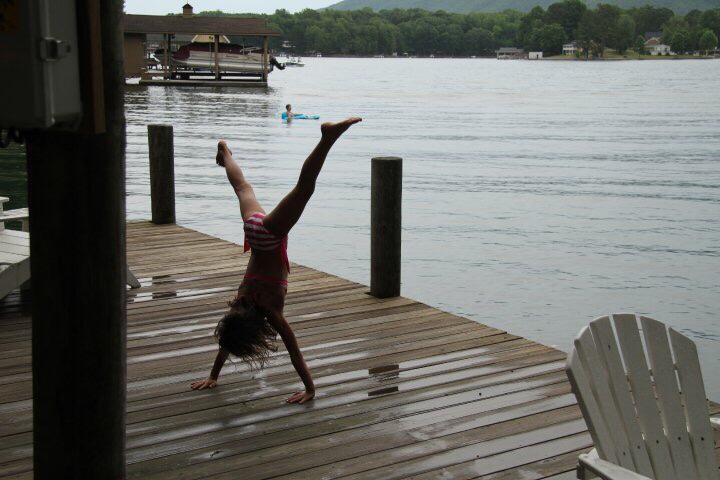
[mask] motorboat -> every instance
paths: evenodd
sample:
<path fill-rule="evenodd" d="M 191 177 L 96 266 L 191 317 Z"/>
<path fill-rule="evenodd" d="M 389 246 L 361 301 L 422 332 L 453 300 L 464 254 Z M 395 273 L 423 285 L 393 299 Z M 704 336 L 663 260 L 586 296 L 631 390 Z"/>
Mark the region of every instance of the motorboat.
<path fill-rule="evenodd" d="M 220 71 L 235 72 L 250 75 L 261 75 L 263 71 L 263 52 L 261 47 L 239 45 L 231 43 L 223 35 L 218 43 L 217 63 Z M 191 43 L 179 47 L 176 51 L 172 51 L 169 59 L 171 66 L 197 71 L 201 70 L 215 70 L 216 64 L 215 42 L 196 36 Z M 269 54 L 267 72 L 273 71 L 273 67 L 278 67 L 281 71 L 285 67 Z M 164 49 L 157 49 L 154 53 L 155 58 L 162 64 L 164 60 L 165 53 Z"/>
<path fill-rule="evenodd" d="M 304 67 L 305 65 L 302 61 L 300 57 L 287 57 L 287 59 L 282 64 L 286 67 Z"/>

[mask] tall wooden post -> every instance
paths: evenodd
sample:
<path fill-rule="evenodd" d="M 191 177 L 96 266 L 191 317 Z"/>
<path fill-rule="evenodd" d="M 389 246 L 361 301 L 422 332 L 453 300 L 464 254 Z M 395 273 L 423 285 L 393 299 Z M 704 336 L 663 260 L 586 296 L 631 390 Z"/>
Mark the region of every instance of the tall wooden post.
<path fill-rule="evenodd" d="M 268 77 L 268 68 L 269 64 L 268 53 L 268 37 L 264 35 L 263 40 L 263 45 L 262 68 L 262 81 L 267 83 Z"/>
<path fill-rule="evenodd" d="M 148 125 L 149 160 L 150 166 L 151 202 L 152 222 L 158 224 L 175 223 L 176 219 L 175 215 L 174 160 L 173 127 L 169 125 Z"/>
<path fill-rule="evenodd" d="M 163 78 L 167 80 L 170 76 L 170 69 L 169 62 L 171 45 L 170 38 L 170 34 L 165 34 L 165 46 L 163 58 L 164 62 L 164 71 Z"/>
<path fill-rule="evenodd" d="M 377 157 L 372 159 L 371 178 L 371 295 L 380 298 L 396 297 L 400 295 L 401 272 L 401 213 L 402 183 L 402 159 L 398 157 Z"/>
<path fill-rule="evenodd" d="M 215 78 L 216 80 L 220 80 L 220 76 L 219 55 L 219 35 L 215 33 L 214 38 L 214 51 L 215 73 Z"/>
<path fill-rule="evenodd" d="M 104 105 L 99 111 L 103 121 L 85 131 L 35 131 L 27 136 L 28 201 L 32 217 L 30 225 L 32 293 L 33 464 L 35 479 L 77 478 L 120 479 L 125 477 L 126 316 L 125 183 L 125 157 L 124 80 L 122 49 L 123 1 L 77 0 L 81 88 L 86 92 L 98 78 L 92 71 L 100 71 L 98 90 Z M 90 43 L 101 46 L 99 59 L 92 59 Z M 58 209 L 69 209 L 71 216 L 60 214 Z"/>

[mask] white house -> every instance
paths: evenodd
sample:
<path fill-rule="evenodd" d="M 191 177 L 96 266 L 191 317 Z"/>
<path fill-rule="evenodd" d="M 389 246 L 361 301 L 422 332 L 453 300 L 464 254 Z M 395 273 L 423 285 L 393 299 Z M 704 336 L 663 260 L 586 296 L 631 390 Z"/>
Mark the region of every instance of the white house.
<path fill-rule="evenodd" d="M 645 41 L 644 47 L 646 51 L 651 55 L 666 55 L 671 54 L 671 47 L 667 45 L 662 43 L 661 38 L 657 37 L 652 37 Z"/>
<path fill-rule="evenodd" d="M 568 56 L 574 56 L 578 53 L 578 49 L 577 42 L 573 41 L 573 42 L 565 44 L 563 46 L 562 54 Z"/>
<path fill-rule="evenodd" d="M 528 52 L 528 59 L 531 60 L 538 60 L 543 58 L 543 52 Z"/>

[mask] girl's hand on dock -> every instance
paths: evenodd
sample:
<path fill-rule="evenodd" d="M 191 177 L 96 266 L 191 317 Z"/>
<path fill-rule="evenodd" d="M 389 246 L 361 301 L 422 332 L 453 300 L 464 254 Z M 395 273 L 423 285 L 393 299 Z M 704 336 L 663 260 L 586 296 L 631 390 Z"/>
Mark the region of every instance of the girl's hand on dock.
<path fill-rule="evenodd" d="M 191 383 L 190 387 L 194 390 L 211 389 L 217 387 L 217 380 L 209 377 L 208 378 L 201 380 L 196 381 Z"/>
<path fill-rule="evenodd" d="M 296 392 L 285 401 L 288 403 L 295 403 L 302 404 L 307 401 L 314 399 L 315 393 L 313 392 L 303 391 L 301 392 Z"/>

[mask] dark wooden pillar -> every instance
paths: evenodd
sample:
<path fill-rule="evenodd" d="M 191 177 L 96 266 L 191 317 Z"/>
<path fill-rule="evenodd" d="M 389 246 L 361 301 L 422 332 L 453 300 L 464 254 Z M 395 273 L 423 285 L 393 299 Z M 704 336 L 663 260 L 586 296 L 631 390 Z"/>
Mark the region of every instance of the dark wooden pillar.
<path fill-rule="evenodd" d="M 93 71 L 101 70 L 99 89 L 104 106 L 100 111 L 105 121 L 86 128 L 84 133 L 54 131 L 36 132 L 28 136 L 28 200 L 31 213 L 32 330 L 34 475 L 36 479 L 120 479 L 125 477 L 126 310 L 125 280 L 126 264 L 125 237 L 125 128 L 123 97 L 122 19 L 123 1 L 77 0 L 80 37 L 87 39 L 89 26 L 83 12 L 97 11 L 97 42 L 102 46 L 99 65 L 90 59 L 88 42 L 80 41 L 81 90 L 92 89 Z"/>
<path fill-rule="evenodd" d="M 164 62 L 164 71 L 163 78 L 167 79 L 170 78 L 170 65 L 169 67 L 170 62 L 171 48 L 170 34 L 165 34 L 165 45 L 163 58 Z"/>
<path fill-rule="evenodd" d="M 371 176 L 371 295 L 380 298 L 396 297 L 400 295 L 401 273 L 401 228 L 402 168 L 402 159 L 398 157 L 377 157 L 372 159 Z"/>
<path fill-rule="evenodd" d="M 219 35 L 215 33 L 214 38 L 214 52 L 215 74 L 215 79 L 219 81 L 221 77 L 220 73 L 219 58 Z"/>
<path fill-rule="evenodd" d="M 148 125 L 149 160 L 150 166 L 151 202 L 152 222 L 158 224 L 176 223 L 175 213 L 174 150 L 173 127 L 169 125 Z"/>
<path fill-rule="evenodd" d="M 263 45 L 262 68 L 262 81 L 267 83 L 268 77 L 268 69 L 269 65 L 268 50 L 268 37 L 264 35 L 263 40 Z"/>

